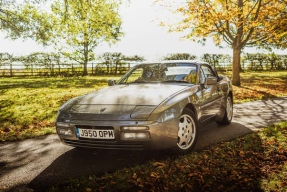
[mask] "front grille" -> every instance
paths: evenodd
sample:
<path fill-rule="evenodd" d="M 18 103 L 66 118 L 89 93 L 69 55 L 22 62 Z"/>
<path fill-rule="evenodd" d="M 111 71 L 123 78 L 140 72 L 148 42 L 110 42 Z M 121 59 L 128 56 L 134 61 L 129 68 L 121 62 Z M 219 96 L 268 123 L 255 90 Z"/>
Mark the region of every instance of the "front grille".
<path fill-rule="evenodd" d="M 75 140 L 63 139 L 66 144 L 77 147 L 77 146 L 80 147 L 94 148 L 105 149 L 114 149 L 131 150 L 143 150 L 143 145 L 141 144 L 117 144 L 115 141 L 111 142 L 102 141 L 104 142 L 88 140 Z"/>

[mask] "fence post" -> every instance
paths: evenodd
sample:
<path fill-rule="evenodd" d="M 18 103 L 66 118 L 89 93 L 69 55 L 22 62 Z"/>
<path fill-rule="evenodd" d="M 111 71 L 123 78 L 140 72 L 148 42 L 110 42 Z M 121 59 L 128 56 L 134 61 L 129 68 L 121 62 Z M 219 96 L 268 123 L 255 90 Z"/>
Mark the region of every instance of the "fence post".
<path fill-rule="evenodd" d="M 93 62 L 92 64 L 92 76 L 93 74 Z"/>
<path fill-rule="evenodd" d="M 12 64 L 10 64 L 10 76 L 12 77 L 13 76 L 12 71 Z"/>
<path fill-rule="evenodd" d="M 31 71 L 33 77 L 33 64 L 31 64 Z"/>

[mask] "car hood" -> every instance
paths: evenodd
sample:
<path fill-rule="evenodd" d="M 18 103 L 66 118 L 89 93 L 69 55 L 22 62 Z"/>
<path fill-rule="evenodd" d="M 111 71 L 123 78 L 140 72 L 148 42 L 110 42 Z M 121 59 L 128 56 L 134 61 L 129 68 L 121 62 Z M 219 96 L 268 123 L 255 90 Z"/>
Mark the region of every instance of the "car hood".
<path fill-rule="evenodd" d="M 161 84 L 133 84 L 131 85 L 117 85 L 101 89 L 76 98 L 67 105 L 62 111 L 68 112 L 75 119 L 82 119 L 105 120 L 127 120 L 131 118 L 134 119 L 143 119 L 147 118 L 154 109 L 167 98 L 176 93 L 184 90 L 190 88 L 190 86 L 181 85 L 175 84 L 171 85 Z M 145 108 L 141 108 L 141 106 L 148 106 Z"/>
<path fill-rule="evenodd" d="M 183 89 L 187 88 L 187 86 L 173 85 L 155 84 L 134 84 L 130 85 L 117 85 L 101 89 L 97 91 L 92 92 L 78 99 L 75 104 L 87 105 L 88 104 L 96 105 L 100 104 L 113 105 L 158 105 L 165 99 L 175 93 Z"/>

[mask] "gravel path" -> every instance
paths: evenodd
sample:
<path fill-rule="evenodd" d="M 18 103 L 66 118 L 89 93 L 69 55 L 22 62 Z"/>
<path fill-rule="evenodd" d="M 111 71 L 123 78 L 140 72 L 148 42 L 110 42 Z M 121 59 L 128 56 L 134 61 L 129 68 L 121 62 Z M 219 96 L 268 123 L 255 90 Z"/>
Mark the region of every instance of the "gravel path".
<path fill-rule="evenodd" d="M 167 157 L 169 155 L 160 151 L 143 151 L 139 152 L 125 151 L 96 151 L 93 153 L 83 153 L 78 151 L 72 147 L 66 146 L 60 143 L 57 135 L 53 134 L 32 139 L 28 139 L 20 142 L 8 142 L 0 145 L 0 191 L 40 191 L 47 186 L 64 182 L 72 178 L 94 174 L 101 174 L 105 172 L 114 171 L 121 168 L 143 163 L 151 159 L 159 160 Z M 211 144 L 232 139 L 238 137 L 256 130 L 287 119 L 287 97 L 281 97 L 267 100 L 244 103 L 234 105 L 234 118 L 232 124 L 225 126 L 219 126 L 213 121 L 206 126 L 201 128 L 197 145 L 195 150 L 200 150 Z"/>

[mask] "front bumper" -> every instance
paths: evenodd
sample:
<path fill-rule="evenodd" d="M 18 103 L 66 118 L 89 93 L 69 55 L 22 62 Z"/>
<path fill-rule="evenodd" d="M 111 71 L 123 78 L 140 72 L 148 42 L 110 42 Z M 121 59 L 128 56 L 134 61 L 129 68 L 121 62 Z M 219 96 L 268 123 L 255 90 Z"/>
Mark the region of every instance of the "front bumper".
<path fill-rule="evenodd" d="M 70 129 L 72 133 L 71 136 L 64 135 L 58 134 L 61 141 L 65 144 L 76 147 L 82 147 L 102 149 L 112 149 L 133 150 L 156 149 L 167 149 L 175 147 L 177 142 L 178 132 L 178 119 L 170 119 L 167 121 L 162 122 L 152 121 L 86 121 L 74 120 L 70 122 L 70 127 L 68 128 L 57 126 L 57 133 L 59 129 Z M 115 139 L 110 140 L 108 139 L 104 140 L 94 139 L 90 139 L 78 138 L 76 135 L 76 126 L 91 126 L 95 128 L 100 127 L 102 128 L 107 127 L 112 127 L 115 135 Z M 150 138 L 148 141 L 142 141 L 132 140 L 128 141 L 124 140 L 121 140 L 120 133 L 121 132 L 120 127 L 128 127 L 131 126 L 149 126 Z"/>

